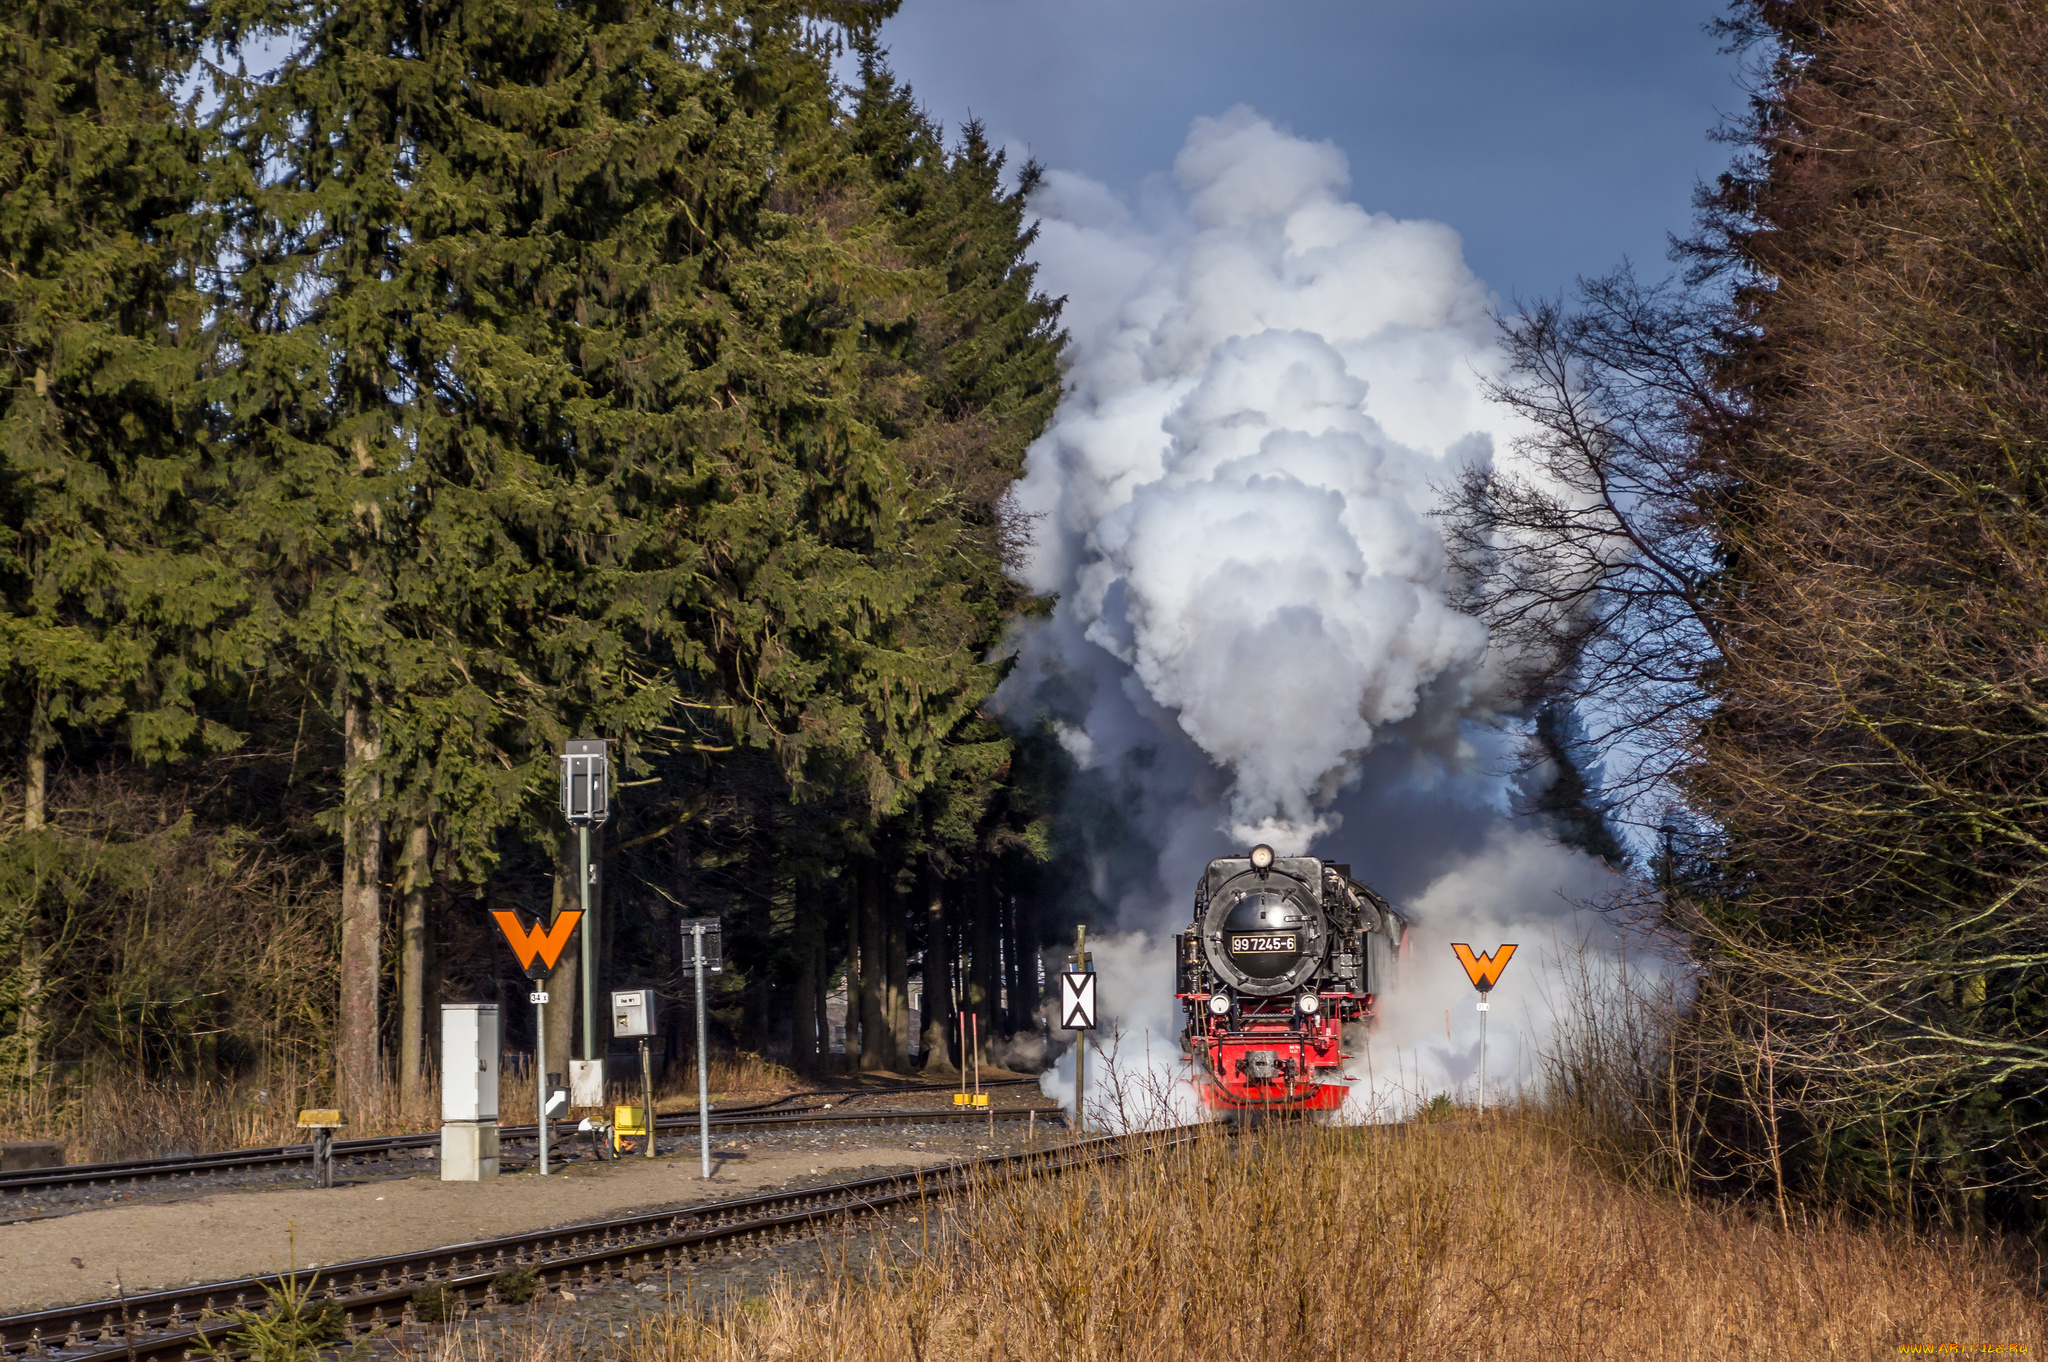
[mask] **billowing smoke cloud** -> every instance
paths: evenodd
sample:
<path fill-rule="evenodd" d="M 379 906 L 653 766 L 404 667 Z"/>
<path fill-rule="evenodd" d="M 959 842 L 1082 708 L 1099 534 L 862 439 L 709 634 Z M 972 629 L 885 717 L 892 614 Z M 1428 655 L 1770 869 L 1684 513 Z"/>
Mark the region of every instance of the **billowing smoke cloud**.
<path fill-rule="evenodd" d="M 1127 838 L 1142 842 L 1155 872 L 1128 883 L 1118 910 L 1128 935 L 1103 942 L 1105 1006 L 1121 1012 L 1127 1047 L 1147 1037 L 1163 1063 L 1179 1054 L 1168 945 L 1205 861 L 1258 840 L 1353 862 L 1356 874 L 1410 900 L 1418 918 L 1543 934 L 1605 870 L 1508 821 L 1503 734 L 1494 726 L 1485 630 L 1452 607 L 1432 487 L 1511 448 L 1510 416 L 1483 396 L 1499 363 L 1485 289 L 1463 263 L 1457 234 L 1439 223 L 1398 220 L 1351 203 L 1346 158 L 1334 145 L 1302 141 L 1241 108 L 1195 122 L 1174 168 L 1178 194 L 1158 194 L 1135 214 L 1093 181 L 1052 171 L 1039 192 L 1041 284 L 1068 297 L 1069 389 L 1051 427 L 1031 451 L 1013 503 L 1033 533 L 1026 582 L 1059 602 L 1020 642 L 1020 664 L 998 700 L 1021 723 L 1050 713 L 1074 758 L 1116 792 Z M 1438 1054 L 1412 1026 L 1385 1030 L 1375 1049 L 1406 1045 L 1420 1086 L 1456 1084 L 1462 1020 Z M 1407 1015 L 1442 1018 L 1435 961 L 1422 970 Z M 1389 832 L 1428 810 L 1422 838 Z M 1071 1101 L 1071 1068 L 1048 1084 Z"/>

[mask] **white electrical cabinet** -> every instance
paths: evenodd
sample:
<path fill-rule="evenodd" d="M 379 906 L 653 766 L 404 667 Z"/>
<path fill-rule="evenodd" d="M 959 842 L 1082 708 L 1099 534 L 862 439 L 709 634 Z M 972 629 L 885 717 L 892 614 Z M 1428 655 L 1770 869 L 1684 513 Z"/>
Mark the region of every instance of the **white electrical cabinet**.
<path fill-rule="evenodd" d="M 471 1181 L 492 1178 L 498 1175 L 499 1155 L 498 1103 L 499 1090 L 500 1032 L 499 1008 L 491 1004 L 444 1004 L 442 1008 L 442 1129 L 441 1178 L 445 1181 Z"/>
<path fill-rule="evenodd" d="M 444 1121 L 498 1120 L 500 1037 L 499 1008 L 493 1004 L 446 1004 L 442 1006 L 442 1115 Z"/>
<path fill-rule="evenodd" d="M 650 1037 L 655 1034 L 655 995 L 649 990 L 615 991 L 611 995 L 614 1022 L 612 1035 L 616 1038 Z"/>

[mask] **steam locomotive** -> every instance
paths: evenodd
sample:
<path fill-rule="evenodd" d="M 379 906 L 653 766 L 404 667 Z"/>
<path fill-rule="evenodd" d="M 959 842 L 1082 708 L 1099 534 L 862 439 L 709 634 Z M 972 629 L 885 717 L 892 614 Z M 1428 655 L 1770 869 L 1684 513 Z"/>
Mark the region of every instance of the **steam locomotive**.
<path fill-rule="evenodd" d="M 1380 894 L 1350 877 L 1350 867 L 1310 857 L 1278 857 L 1263 843 L 1244 856 L 1212 859 L 1198 885 L 1191 928 L 1177 935 L 1177 995 L 1188 1017 L 1182 1040 L 1204 1104 L 1213 1109 L 1307 1111 L 1335 1109 L 1344 1101 L 1345 1031 L 1375 1020 L 1376 993 L 1390 983 L 1405 949 L 1408 923 Z"/>

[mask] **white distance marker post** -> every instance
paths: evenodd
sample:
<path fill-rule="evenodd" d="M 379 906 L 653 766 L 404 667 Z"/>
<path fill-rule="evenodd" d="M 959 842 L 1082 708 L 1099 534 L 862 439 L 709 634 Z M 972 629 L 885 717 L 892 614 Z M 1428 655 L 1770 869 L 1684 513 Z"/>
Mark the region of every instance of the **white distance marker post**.
<path fill-rule="evenodd" d="M 683 921 L 682 926 L 695 971 L 701 1176 L 707 1180 L 712 1176 L 708 1130 L 708 1054 L 705 985 L 706 972 L 718 973 L 722 966 L 721 929 L 718 918 L 696 918 Z M 654 1129 L 650 1117 L 649 1130 Z"/>
<path fill-rule="evenodd" d="M 1476 955 L 1467 943 L 1453 943 L 1453 950 L 1479 995 L 1478 1007 L 1481 1036 L 1478 1097 L 1480 1109 L 1484 1111 L 1486 1100 L 1486 1043 L 1490 993 L 1517 947 L 1516 943 L 1506 943 L 1490 954 Z"/>
<path fill-rule="evenodd" d="M 533 990 L 529 995 L 536 1012 L 535 1074 L 537 1099 L 537 1119 L 539 1150 L 539 1172 L 541 1176 L 549 1176 L 549 1122 L 546 1074 L 545 1008 L 550 996 L 547 991 Z"/>
<path fill-rule="evenodd" d="M 1093 972 L 1092 957 L 1085 947 L 1085 925 L 1077 930 L 1076 952 L 1069 958 L 1069 971 L 1060 975 L 1060 1026 L 1075 1033 L 1075 1129 L 1077 1133 L 1085 1132 L 1085 1065 L 1087 1038 L 1086 1032 L 1095 1028 L 1097 1004 L 1096 976 Z"/>
<path fill-rule="evenodd" d="M 561 953 L 584 915 L 581 910 L 564 910 L 556 914 L 553 922 L 544 928 L 538 920 L 529 929 L 515 911 L 493 911 L 493 915 L 530 980 L 537 984 L 548 978 L 559 962 Z M 539 1170 L 543 1176 L 549 1173 L 548 1122 L 552 1106 L 546 1079 L 545 1006 L 549 1000 L 548 992 L 536 987 L 528 996 L 536 1011 L 535 1074 L 540 1155 Z"/>

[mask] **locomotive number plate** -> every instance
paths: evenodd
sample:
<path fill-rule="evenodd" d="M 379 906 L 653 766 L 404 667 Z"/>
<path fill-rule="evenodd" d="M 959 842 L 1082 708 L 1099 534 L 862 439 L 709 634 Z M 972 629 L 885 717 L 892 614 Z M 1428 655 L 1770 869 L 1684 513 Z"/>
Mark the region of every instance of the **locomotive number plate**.
<path fill-rule="evenodd" d="M 1229 949 L 1232 954 L 1296 952 L 1298 948 L 1298 937 L 1292 933 L 1271 935 L 1243 935 L 1231 937 Z"/>

